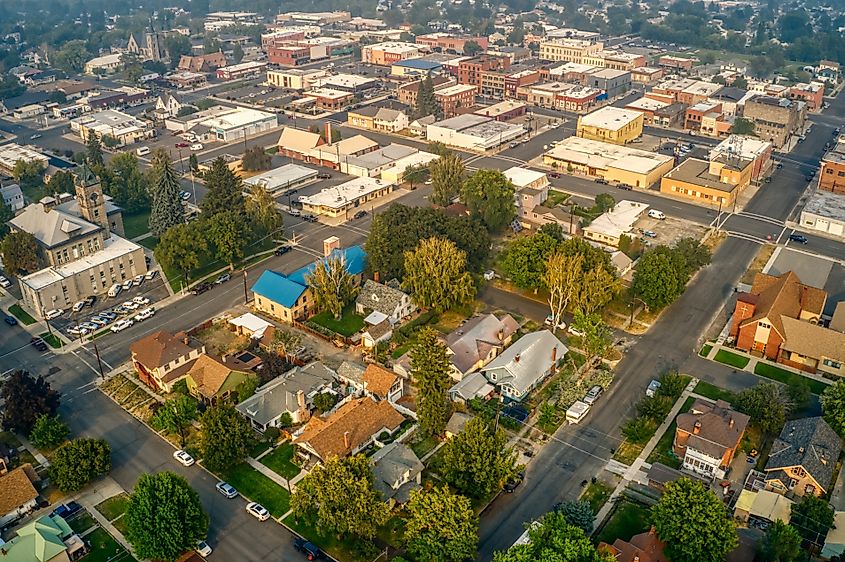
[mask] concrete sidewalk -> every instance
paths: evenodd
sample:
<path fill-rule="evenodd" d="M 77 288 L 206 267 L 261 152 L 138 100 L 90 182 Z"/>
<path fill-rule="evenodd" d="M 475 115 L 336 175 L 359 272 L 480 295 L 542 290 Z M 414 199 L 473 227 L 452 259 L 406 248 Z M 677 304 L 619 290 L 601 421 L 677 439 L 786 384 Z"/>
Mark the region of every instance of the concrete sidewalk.
<path fill-rule="evenodd" d="M 112 497 L 125 493 L 125 490 L 110 477 L 105 477 L 88 488 L 76 498 L 72 498 L 85 508 L 100 526 L 104 529 L 130 553 L 134 554 L 131 546 L 119 530 L 98 511 L 95 506 Z"/>

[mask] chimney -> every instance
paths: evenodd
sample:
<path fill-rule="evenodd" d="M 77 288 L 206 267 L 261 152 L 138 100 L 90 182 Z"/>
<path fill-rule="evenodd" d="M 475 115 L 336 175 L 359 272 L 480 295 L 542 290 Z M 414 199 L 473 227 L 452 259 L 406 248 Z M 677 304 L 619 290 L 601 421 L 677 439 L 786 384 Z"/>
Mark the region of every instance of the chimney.
<path fill-rule="evenodd" d="M 345 431 L 343 435 L 344 441 L 345 449 L 350 449 L 350 444 L 349 431 Z"/>
<path fill-rule="evenodd" d="M 307 409 L 304 391 L 300 390 L 296 392 L 296 397 L 298 409 L 301 413 L 306 413 Z"/>
<path fill-rule="evenodd" d="M 328 257 L 334 249 L 340 249 L 340 239 L 336 236 L 332 236 L 323 240 L 323 250 L 324 256 Z"/>
<path fill-rule="evenodd" d="M 556 363 L 557 353 L 557 345 L 553 346 L 551 354 L 551 361 L 553 364 Z"/>
<path fill-rule="evenodd" d="M 698 435 L 700 433 L 701 429 L 702 426 L 700 421 L 696 421 L 694 425 L 693 432 L 694 435 Z"/>
<path fill-rule="evenodd" d="M 379 283 L 379 273 L 380 272 L 376 271 L 374 272 L 373 273 L 373 280 L 377 283 Z"/>
<path fill-rule="evenodd" d="M 504 330 L 503 328 L 499 328 L 497 335 L 498 339 L 500 342 L 503 341 L 504 337 Z"/>
<path fill-rule="evenodd" d="M 803 454 L 805 452 L 805 448 L 804 447 L 800 447 L 798 451 L 800 453 L 798 454 Z"/>
<path fill-rule="evenodd" d="M 324 131 L 325 141 L 327 145 L 331 145 L 332 143 L 332 127 L 331 122 L 326 122 L 325 125 Z"/>

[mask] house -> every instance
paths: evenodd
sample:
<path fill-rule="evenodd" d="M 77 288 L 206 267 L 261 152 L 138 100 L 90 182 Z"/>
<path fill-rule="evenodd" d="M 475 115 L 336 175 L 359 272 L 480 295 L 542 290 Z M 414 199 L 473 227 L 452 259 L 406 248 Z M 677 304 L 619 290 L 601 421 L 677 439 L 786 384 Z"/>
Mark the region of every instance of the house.
<path fill-rule="evenodd" d="M 404 393 L 404 380 L 391 371 L 374 363 L 368 364 L 365 369 L 351 362 L 344 362 L 338 369 L 337 373 L 338 379 L 345 386 L 347 394 L 367 395 L 376 400 L 386 400 L 396 403 Z"/>
<path fill-rule="evenodd" d="M 207 354 L 202 354 L 191 366 L 185 374 L 188 390 L 191 395 L 206 404 L 211 405 L 237 397 L 238 387 L 247 380 L 258 378 L 244 362 L 232 356 L 219 356 Z"/>
<path fill-rule="evenodd" d="M 363 285 L 356 300 L 356 313 L 364 315 L 373 312 L 378 312 L 385 316 L 391 325 L 396 325 L 413 313 L 416 308 L 409 295 L 395 286 L 388 284 L 381 284 L 372 280 L 366 280 Z"/>
<path fill-rule="evenodd" d="M 821 373 L 836 377 L 845 377 L 845 328 L 836 329 L 838 319 L 845 319 L 845 305 L 839 302 L 828 327 L 784 316 L 781 316 L 785 340 L 782 344 L 778 362 L 812 373 Z"/>
<path fill-rule="evenodd" d="M 0 196 L 2 199 L 2 203 L 8 207 L 14 212 L 24 208 L 25 204 L 24 196 L 20 187 L 18 184 L 11 184 L 6 186 L 0 187 Z"/>
<path fill-rule="evenodd" d="M 465 376 L 457 383 L 450 388 L 448 393 L 451 401 L 458 403 L 465 403 L 475 398 L 487 399 L 492 396 L 495 391 L 495 387 L 491 385 L 482 373 L 478 372 L 474 372 Z"/>
<path fill-rule="evenodd" d="M 411 490 L 418 489 L 421 484 L 421 473 L 425 467 L 410 447 L 398 442 L 393 442 L 384 446 L 372 456 L 374 483 L 375 488 L 381 493 L 384 500 L 392 500 L 398 503 L 408 502 Z"/>
<path fill-rule="evenodd" d="M 221 67 L 225 67 L 227 63 L 224 55 L 221 50 L 217 52 L 195 56 L 186 55 L 182 55 L 178 64 L 177 70 L 182 71 L 196 73 L 210 73 Z"/>
<path fill-rule="evenodd" d="M 184 377 L 197 359 L 205 353 L 205 345 L 195 345 L 186 333 L 180 332 L 174 334 L 164 331 L 157 331 L 129 345 L 133 366 L 140 380 L 155 390 L 168 393 L 173 391 L 173 384 Z"/>
<path fill-rule="evenodd" d="M 238 317 L 230 319 L 228 323 L 237 334 L 246 336 L 252 339 L 258 340 L 262 339 L 266 330 L 272 326 L 272 324 L 261 318 L 251 313 L 246 313 Z"/>
<path fill-rule="evenodd" d="M 378 436 L 383 433 L 394 434 L 406 419 L 386 400 L 377 402 L 368 396 L 359 398 L 350 400 L 325 417 L 314 416 L 307 423 L 294 437 L 293 443 L 299 448 L 297 454 L 306 460 L 314 460 L 323 462 L 333 457 L 344 457 L 358 453 L 373 443 Z"/>
<path fill-rule="evenodd" d="M 779 494 L 766 490 L 753 490 L 743 489 L 740 493 L 734 508 L 734 517 L 746 523 L 751 519 L 766 524 L 770 524 L 779 520 L 789 524 L 791 513 L 791 508 L 794 502 Z"/>
<path fill-rule="evenodd" d="M 155 106 L 154 113 L 157 119 L 160 120 L 177 117 L 179 112 L 183 105 L 174 95 L 167 93 L 163 93 L 157 98 Z"/>
<path fill-rule="evenodd" d="M 540 385 L 544 379 L 553 373 L 568 351 L 567 347 L 549 330 L 543 330 L 524 335 L 495 359 L 480 370 L 490 383 L 496 386 L 505 398 L 515 401 L 522 401 L 531 390 Z"/>
<path fill-rule="evenodd" d="M 86 553 L 87 548 L 83 540 L 76 534 L 62 517 L 54 514 L 42 516 L 20 528 L 16 532 L 16 536 L 3 544 L 0 553 L 2 560 L 10 562 L 69 562 L 73 560 L 78 560 Z"/>
<path fill-rule="evenodd" d="M 766 489 L 783 494 L 789 494 L 801 497 L 807 495 L 823 496 L 830 490 L 835 468 L 841 449 L 841 439 L 820 416 L 788 421 L 773 445 L 765 469 Z"/>
<path fill-rule="evenodd" d="M 451 366 L 450 376 L 456 381 L 460 381 L 468 374 L 476 371 L 495 358 L 511 343 L 514 333 L 518 330 L 519 324 L 509 315 L 505 315 L 501 319 L 492 314 L 475 316 L 446 336 L 446 343 L 449 354 Z"/>
<path fill-rule="evenodd" d="M 380 343 L 388 341 L 392 338 L 393 332 L 393 327 L 389 321 L 380 312 L 373 312 L 365 319 L 366 327 L 361 334 L 363 347 L 366 349 L 373 349 Z"/>
<path fill-rule="evenodd" d="M 290 415 L 292 424 L 301 424 L 309 420 L 314 407 L 313 398 L 317 395 L 325 392 L 334 393 L 333 384 L 337 373 L 318 362 L 313 362 L 303 367 L 297 367 L 258 388 L 255 394 L 236 406 L 237 410 L 248 419 L 256 430 L 263 432 L 270 427 L 281 427 L 280 418 L 286 413 Z"/>
<path fill-rule="evenodd" d="M 810 323 L 818 324 L 825 305 L 827 295 L 823 290 L 803 284 L 795 273 L 790 271 L 778 276 L 759 273 L 755 276 L 751 290 L 740 294 L 736 302 L 730 334 L 733 338 L 738 349 L 776 361 L 780 355 L 786 335 L 782 318 L 786 317 Z"/>
<path fill-rule="evenodd" d="M 0 528 L 25 516 L 38 507 L 38 492 L 33 484 L 40 479 L 31 465 L 27 463 L 0 476 Z"/>
<path fill-rule="evenodd" d="M 697 398 L 688 412 L 678 415 L 676 419 L 676 428 L 672 451 L 683 461 L 683 468 L 708 477 L 723 478 L 741 444 L 742 438 L 749 421 L 749 416 L 732 410 L 727 402 L 720 400 L 713 402 Z"/>
<path fill-rule="evenodd" d="M 599 552 L 609 553 L 616 562 L 669 562 L 668 557 L 664 553 L 665 543 L 657 537 L 654 526 L 648 532 L 635 535 L 628 541 L 625 541 L 620 538 L 615 540 L 612 546 L 603 542 L 599 543 L 598 548 Z"/>
<path fill-rule="evenodd" d="M 462 432 L 468 421 L 472 419 L 472 416 L 463 412 L 455 411 L 447 422 L 445 429 L 445 435 L 447 439 L 450 439 L 461 432 Z"/>

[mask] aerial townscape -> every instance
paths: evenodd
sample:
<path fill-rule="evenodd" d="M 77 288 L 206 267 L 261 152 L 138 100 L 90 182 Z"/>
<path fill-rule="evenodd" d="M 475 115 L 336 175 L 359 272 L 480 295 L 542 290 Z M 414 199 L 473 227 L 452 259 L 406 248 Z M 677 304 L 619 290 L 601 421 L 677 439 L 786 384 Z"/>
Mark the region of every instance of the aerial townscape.
<path fill-rule="evenodd" d="M 845 0 L 585 0 L 145 0 L 5 0 L 0 9 L 0 562 L 283 562 L 323 560 L 349 562 L 845 562 L 845 74 Z"/>

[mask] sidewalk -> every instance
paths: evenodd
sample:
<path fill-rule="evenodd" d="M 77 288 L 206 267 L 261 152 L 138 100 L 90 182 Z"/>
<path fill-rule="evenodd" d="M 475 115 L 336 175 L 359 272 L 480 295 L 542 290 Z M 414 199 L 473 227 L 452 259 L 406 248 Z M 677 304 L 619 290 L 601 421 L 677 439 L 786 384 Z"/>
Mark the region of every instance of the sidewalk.
<path fill-rule="evenodd" d="M 16 436 L 21 443 L 24 448 L 33 455 L 36 460 L 40 465 L 45 467 L 49 467 L 50 465 L 49 461 L 30 443 L 26 437 L 21 434 L 16 434 Z"/>
<path fill-rule="evenodd" d="M 110 498 L 125 492 L 111 477 L 105 477 L 103 480 L 99 481 L 77 497 L 75 500 L 84 507 L 100 526 L 104 529 L 130 553 L 134 554 L 131 546 L 119 530 L 112 525 L 100 512 L 96 510 L 95 506 Z"/>

